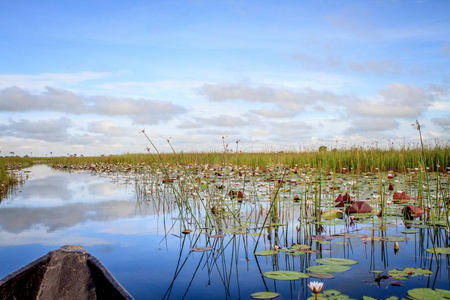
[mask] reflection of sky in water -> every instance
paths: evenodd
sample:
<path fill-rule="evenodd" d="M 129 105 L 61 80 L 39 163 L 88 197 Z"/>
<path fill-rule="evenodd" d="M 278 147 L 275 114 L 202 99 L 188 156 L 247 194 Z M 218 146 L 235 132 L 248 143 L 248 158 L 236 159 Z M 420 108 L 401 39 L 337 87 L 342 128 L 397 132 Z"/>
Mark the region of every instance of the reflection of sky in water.
<path fill-rule="evenodd" d="M 394 255 L 394 243 L 382 243 L 353 239 L 345 239 L 346 245 L 335 244 L 345 240 L 337 237 L 331 245 L 321 244 L 322 251 L 294 257 L 281 253 L 274 257 L 253 256 L 255 236 L 227 234 L 225 239 L 208 240 L 205 234 L 180 236 L 165 233 L 164 227 L 171 228 L 175 212 L 165 217 L 156 214 L 156 206 L 137 204 L 132 185 L 114 182 L 110 176 L 99 177 L 86 173 L 73 173 L 54 171 L 45 165 L 31 168 L 30 178 L 14 192 L 14 196 L 0 203 L 0 278 L 41 256 L 66 244 L 76 244 L 84 246 L 89 252 L 99 258 L 125 288 L 137 299 L 162 299 L 177 273 L 169 299 L 181 299 L 189 288 L 186 299 L 250 299 L 249 294 L 260 291 L 276 291 L 282 294 L 281 299 L 306 299 L 311 295 L 306 285 L 309 280 L 277 281 L 262 277 L 260 272 L 270 271 L 274 269 L 304 271 L 310 265 L 316 265 L 315 259 L 322 257 L 343 257 L 358 260 L 359 264 L 351 266 L 351 270 L 343 273 L 333 273 L 337 278 L 324 280 L 326 289 L 337 289 L 353 298 L 361 299 L 365 295 L 384 299 L 391 295 L 406 296 L 407 290 L 414 287 L 434 287 L 447 288 L 449 282 L 446 256 L 442 256 L 441 268 L 436 273 L 436 262 L 431 263 L 430 255 L 423 253 L 422 241 L 419 234 L 409 236 L 412 240 L 400 243 L 400 252 Z M 409 267 L 431 268 L 435 271 L 432 277 L 417 276 L 404 280 L 406 287 L 378 286 L 363 281 L 372 280 L 376 275 L 369 270 L 384 271 Z M 223 249 L 216 252 L 194 253 L 188 252 L 198 236 L 197 246 L 213 245 L 216 249 Z M 280 239 L 295 243 L 295 235 L 290 230 L 286 235 L 280 226 Z M 341 233 L 342 226 L 325 227 L 325 234 Z M 389 229 L 389 235 L 400 235 L 405 226 Z M 259 251 L 270 245 L 264 236 L 260 242 Z M 370 226 L 366 224 L 357 224 L 359 228 Z M 292 219 L 298 219 L 298 210 Z M 175 233 L 179 230 L 177 223 Z"/>

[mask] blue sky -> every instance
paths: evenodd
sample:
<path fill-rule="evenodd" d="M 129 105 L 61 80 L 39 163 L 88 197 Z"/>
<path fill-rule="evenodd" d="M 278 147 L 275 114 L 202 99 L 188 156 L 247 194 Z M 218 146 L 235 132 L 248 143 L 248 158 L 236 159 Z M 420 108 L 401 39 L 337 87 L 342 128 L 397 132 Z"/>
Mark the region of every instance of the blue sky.
<path fill-rule="evenodd" d="M 321 145 L 331 147 L 348 147 L 352 145 L 409 145 L 418 141 L 418 132 L 410 125 L 417 120 L 421 123 L 425 140 L 429 142 L 447 142 L 450 136 L 450 2 L 418 0 L 327 1 L 76 1 L 0 1 L 0 155 L 39 155 L 93 155 L 144 152 L 148 143 L 140 131 L 144 129 L 161 151 L 168 151 L 167 138 L 178 151 L 221 151 L 223 136 L 233 150 L 238 139 L 240 149 L 246 151 L 314 149 Z"/>

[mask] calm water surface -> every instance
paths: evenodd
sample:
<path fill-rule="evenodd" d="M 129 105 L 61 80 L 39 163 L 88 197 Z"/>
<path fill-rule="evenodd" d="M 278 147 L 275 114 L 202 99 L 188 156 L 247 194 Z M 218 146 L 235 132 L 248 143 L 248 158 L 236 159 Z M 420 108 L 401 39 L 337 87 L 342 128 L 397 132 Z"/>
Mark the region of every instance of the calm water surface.
<path fill-rule="evenodd" d="M 38 165 L 28 169 L 29 179 L 0 204 L 0 278 L 41 256 L 66 244 L 82 245 L 90 253 L 100 259 L 120 283 L 137 299 L 251 299 L 249 294 L 262 291 L 276 291 L 282 295 L 276 299 L 307 299 L 311 294 L 306 285 L 310 280 L 283 281 L 270 279 L 262 276 L 262 272 L 277 270 L 292 270 L 306 272 L 305 267 L 318 264 L 313 261 L 321 257 L 343 257 L 360 261 L 351 270 L 341 273 L 334 273 L 334 279 L 311 279 L 325 282 L 325 289 L 335 289 L 355 299 L 361 299 L 364 295 L 382 299 L 394 295 L 400 298 L 407 295 L 407 290 L 416 287 L 424 287 L 449 289 L 449 256 L 441 255 L 439 263 L 423 249 L 431 246 L 426 238 L 426 230 L 420 228 L 420 233 L 409 235 L 410 241 L 399 242 L 400 248 L 398 255 L 394 254 L 394 242 L 386 242 L 336 238 L 329 244 L 311 243 L 312 248 L 321 251 L 299 256 L 293 256 L 280 253 L 276 256 L 253 256 L 253 250 L 257 236 L 246 234 L 226 233 L 226 237 L 213 239 L 204 234 L 179 235 L 176 209 L 166 202 L 137 202 L 136 181 L 123 175 L 95 175 L 88 172 L 68 172 L 56 171 L 45 165 Z M 387 271 L 396 268 L 401 270 L 406 267 L 426 268 L 434 272 L 431 276 L 413 276 L 401 281 L 405 286 L 388 285 L 390 281 L 370 282 L 377 276 L 369 270 Z M 400 231 L 406 229 L 402 223 L 386 231 L 388 235 L 404 236 Z M 200 252 L 190 252 L 191 247 L 212 246 L 216 251 Z M 268 240 L 264 236 L 258 246 L 258 250 L 268 249 Z M 339 233 L 339 227 L 325 228 L 326 233 Z M 288 236 L 285 240 L 289 240 L 292 232 L 287 230 L 279 233 Z"/>

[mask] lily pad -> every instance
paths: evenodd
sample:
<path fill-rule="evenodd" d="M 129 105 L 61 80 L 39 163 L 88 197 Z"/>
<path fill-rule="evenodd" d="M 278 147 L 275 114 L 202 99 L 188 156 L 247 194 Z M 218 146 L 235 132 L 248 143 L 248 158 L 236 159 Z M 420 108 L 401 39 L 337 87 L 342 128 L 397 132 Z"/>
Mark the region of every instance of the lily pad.
<path fill-rule="evenodd" d="M 306 254 L 306 252 L 302 251 L 296 251 L 294 252 L 289 252 L 286 254 L 297 256 Z"/>
<path fill-rule="evenodd" d="M 359 262 L 354 260 L 342 258 L 318 258 L 320 259 L 316 259 L 315 261 L 322 264 L 331 265 L 351 265 L 356 264 Z"/>
<path fill-rule="evenodd" d="M 308 271 L 313 272 L 322 272 L 331 273 L 340 272 L 344 272 L 351 269 L 350 267 L 343 265 L 318 265 L 314 266 L 311 266 L 307 268 Z"/>
<path fill-rule="evenodd" d="M 403 236 L 388 236 L 381 238 L 382 241 L 393 242 L 397 242 L 408 241 L 410 238 Z"/>
<path fill-rule="evenodd" d="M 326 290 L 322 292 L 324 295 L 331 296 L 338 296 L 342 293 L 341 292 L 336 290 L 332 290 L 330 289 L 331 290 Z"/>
<path fill-rule="evenodd" d="M 279 294 L 275 292 L 257 292 L 250 295 L 250 296 L 255 299 L 271 299 L 275 298 L 279 296 Z"/>
<path fill-rule="evenodd" d="M 417 230 L 402 230 L 401 233 L 408 234 L 413 234 L 418 233 L 421 231 Z"/>
<path fill-rule="evenodd" d="M 426 249 L 427 252 L 432 253 L 443 254 L 450 255 L 450 247 L 438 247 L 434 248 L 430 248 Z"/>
<path fill-rule="evenodd" d="M 335 277 L 335 276 L 329 273 L 321 272 L 311 272 L 313 273 L 309 273 L 310 277 L 324 279 L 331 279 Z"/>
<path fill-rule="evenodd" d="M 311 247 L 312 246 L 300 244 L 295 244 L 290 248 L 295 249 L 310 249 Z"/>
<path fill-rule="evenodd" d="M 263 251 L 258 251 L 253 254 L 259 256 L 275 255 L 279 252 L 276 250 L 261 250 Z"/>
<path fill-rule="evenodd" d="M 335 219 L 339 219 L 343 217 L 343 212 L 339 210 L 329 210 L 331 211 L 327 211 L 323 213 L 322 213 L 321 217 L 324 219 L 328 220 Z"/>
<path fill-rule="evenodd" d="M 437 291 L 429 288 L 417 288 L 415 289 L 409 290 L 408 293 L 413 299 L 418 299 L 437 300 L 442 300 L 447 299 Z M 442 290 L 445 291 L 447 290 Z"/>
<path fill-rule="evenodd" d="M 268 278 L 282 280 L 297 280 L 303 278 L 309 278 L 309 275 L 307 274 L 295 271 L 270 271 L 268 272 L 264 272 L 263 275 Z"/>

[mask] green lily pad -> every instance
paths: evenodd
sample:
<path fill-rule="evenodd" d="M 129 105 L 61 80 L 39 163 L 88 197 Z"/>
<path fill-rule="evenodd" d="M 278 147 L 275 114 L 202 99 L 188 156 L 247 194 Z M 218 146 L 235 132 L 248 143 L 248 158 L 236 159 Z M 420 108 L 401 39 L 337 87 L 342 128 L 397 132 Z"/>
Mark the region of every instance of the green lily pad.
<path fill-rule="evenodd" d="M 333 219 L 329 220 L 323 220 L 315 222 L 315 224 L 322 225 L 341 225 L 345 224 L 345 221 L 341 220 L 336 220 Z"/>
<path fill-rule="evenodd" d="M 414 229 L 415 228 L 427 229 L 431 227 L 428 225 L 413 225 Z"/>
<path fill-rule="evenodd" d="M 440 295 L 446 298 L 449 298 L 450 300 L 450 290 L 439 289 L 435 289 L 436 292 Z"/>
<path fill-rule="evenodd" d="M 417 230 L 402 230 L 401 233 L 408 234 L 413 234 L 418 233 L 421 231 Z"/>
<path fill-rule="evenodd" d="M 312 297 L 307 298 L 307 300 L 316 300 L 314 299 L 321 300 L 329 300 L 326 296 L 319 294 L 318 294 L 317 298 L 314 296 L 310 296 Z"/>
<path fill-rule="evenodd" d="M 409 289 L 408 293 L 413 299 L 417 299 L 436 300 L 445 300 L 446 298 L 436 291 L 429 288 L 418 288 L 410 290 Z"/>
<path fill-rule="evenodd" d="M 275 255 L 279 252 L 276 250 L 261 250 L 263 251 L 258 251 L 253 254 L 259 256 Z"/>
<path fill-rule="evenodd" d="M 342 293 L 341 292 L 336 290 L 332 290 L 330 289 L 331 290 L 326 290 L 322 292 L 324 295 L 331 296 L 338 296 Z"/>
<path fill-rule="evenodd" d="M 427 252 L 432 253 L 443 254 L 450 255 L 450 247 L 438 247 L 434 248 L 430 248 L 426 249 Z"/>
<path fill-rule="evenodd" d="M 356 264 L 359 262 L 354 260 L 342 258 L 318 258 L 320 259 L 316 259 L 315 261 L 322 264 L 331 265 L 351 265 Z"/>
<path fill-rule="evenodd" d="M 306 252 L 300 251 L 296 251 L 294 252 L 289 252 L 286 254 L 297 256 L 306 254 Z"/>
<path fill-rule="evenodd" d="M 311 266 L 307 268 L 308 271 L 313 272 L 324 272 L 328 273 L 343 272 L 351 269 L 350 267 L 343 265 L 317 265 L 315 266 Z"/>
<path fill-rule="evenodd" d="M 343 212 L 339 210 L 329 210 L 331 211 L 327 211 L 321 214 L 321 217 L 324 219 L 330 220 L 331 219 L 339 219 L 343 217 Z"/>
<path fill-rule="evenodd" d="M 290 248 L 295 249 L 310 249 L 311 247 L 312 246 L 300 244 L 295 244 Z"/>
<path fill-rule="evenodd" d="M 250 295 L 250 296 L 255 299 L 271 299 L 275 298 L 279 296 L 279 294 L 275 292 L 257 292 Z"/>
<path fill-rule="evenodd" d="M 268 278 L 282 280 L 297 280 L 303 278 L 309 278 L 309 275 L 307 274 L 295 271 L 270 271 L 268 272 L 264 272 L 263 275 Z"/>

